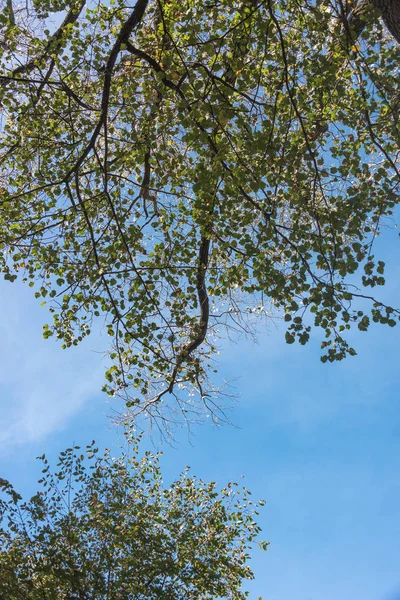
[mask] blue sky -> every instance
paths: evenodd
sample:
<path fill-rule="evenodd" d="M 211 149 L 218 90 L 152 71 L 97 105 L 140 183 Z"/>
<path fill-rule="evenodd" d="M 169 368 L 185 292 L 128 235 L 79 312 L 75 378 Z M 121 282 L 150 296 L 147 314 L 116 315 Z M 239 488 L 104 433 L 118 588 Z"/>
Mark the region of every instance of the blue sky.
<path fill-rule="evenodd" d="M 267 554 L 255 549 L 253 563 L 257 579 L 250 584 L 251 598 L 269 600 L 393 600 L 400 595 L 400 413 L 398 406 L 400 381 L 399 356 L 400 330 L 376 326 L 368 333 L 355 333 L 353 341 L 359 355 L 340 364 L 324 365 L 320 363 L 317 337 L 306 348 L 284 344 L 282 327 L 272 324 L 261 332 L 259 346 L 248 342 L 222 347 L 219 377 L 233 381 L 240 396 L 230 415 L 234 425 L 216 428 L 208 424 L 194 427 L 190 442 L 185 429 L 178 433 L 175 447 L 164 446 L 163 469 L 168 482 L 189 464 L 196 475 L 224 484 L 245 475 L 245 485 L 258 497 L 268 501 L 261 514 L 262 538 L 272 542 Z M 41 340 L 41 330 L 47 316 L 28 288 L 17 283 L 1 282 L 0 287 L 1 306 L 0 331 L 2 336 L 0 382 L 0 476 L 8 478 L 21 493 L 35 492 L 40 467 L 34 457 L 44 452 L 51 458 L 73 442 L 84 445 L 95 438 L 99 444 L 117 448 L 121 438 L 107 417 L 118 406 L 101 394 L 104 360 L 101 351 L 106 348 L 107 338 L 97 334 L 78 348 L 62 351 L 53 340 Z M 388 287 L 378 291 L 381 297 L 399 304 L 400 280 L 396 262 L 398 243 L 396 231 L 388 230 L 380 246 L 388 264 Z"/>

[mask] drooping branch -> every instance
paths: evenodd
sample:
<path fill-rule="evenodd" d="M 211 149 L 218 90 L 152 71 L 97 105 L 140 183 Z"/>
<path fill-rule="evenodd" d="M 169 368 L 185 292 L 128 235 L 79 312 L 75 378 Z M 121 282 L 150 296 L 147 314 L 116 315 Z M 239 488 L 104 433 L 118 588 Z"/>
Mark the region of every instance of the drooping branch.
<path fill-rule="evenodd" d="M 168 391 L 172 391 L 177 374 L 181 365 L 189 359 L 197 348 L 204 342 L 207 333 L 209 320 L 209 300 L 206 285 L 206 274 L 208 265 L 211 240 L 208 236 L 202 236 L 199 247 L 197 271 L 196 276 L 196 287 L 198 299 L 200 307 L 200 317 L 196 333 L 190 342 L 181 349 L 178 355 L 173 373 L 171 382 Z"/>

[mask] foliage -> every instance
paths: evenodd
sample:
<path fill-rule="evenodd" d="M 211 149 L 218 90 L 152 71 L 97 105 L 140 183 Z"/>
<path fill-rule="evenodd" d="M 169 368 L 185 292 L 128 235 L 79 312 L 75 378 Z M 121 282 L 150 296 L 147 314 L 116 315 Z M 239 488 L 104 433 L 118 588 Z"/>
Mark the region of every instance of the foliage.
<path fill-rule="evenodd" d="M 0 570 L 0 597 L 10 600 L 42 600 L 50 598 L 54 600 L 125 600 L 162 598 L 166 600 L 219 598 L 242 599 L 248 596 L 241 589 L 242 581 L 254 577 L 247 563 L 249 547 L 260 530 L 254 519 L 258 506 L 250 501 L 249 491 L 232 483 L 218 493 L 215 483 L 207 483 L 190 476 L 187 469 L 170 487 L 163 487 L 158 454 L 138 456 L 138 447 L 133 447 L 130 454 L 113 460 L 108 453 L 99 458 L 93 442 L 87 449 L 87 458 L 81 455 L 77 446 L 62 452 L 58 463 L 59 471 L 52 474 L 46 456 L 39 457 L 44 465 L 40 491 L 25 503 L 6 480 L 0 480 L 3 496 L 0 500 Z"/>
<path fill-rule="evenodd" d="M 20 275 L 49 307 L 55 320 L 43 330 L 45 337 L 55 334 L 67 348 L 90 334 L 93 319 L 102 315 L 113 342 L 106 391 L 124 396 L 132 416 L 146 415 L 173 420 L 178 413 L 190 418 L 201 407 L 217 411 L 209 377 L 220 334 L 231 329 L 249 331 L 259 316 L 284 315 L 287 342 L 307 343 L 313 325 L 324 330 L 322 361 L 339 360 L 356 352 L 345 339 L 351 325 L 367 331 L 371 320 L 395 326 L 400 312 L 374 298 L 368 288 L 384 285 L 384 263 L 373 254 L 374 241 L 398 202 L 399 170 L 399 135 L 398 112 L 399 47 L 378 18 L 381 10 L 350 12 L 345 8 L 357 5 L 339 0 L 208 0 L 150 0 L 97 2 L 37 0 L 17 7 L 8 2 L 0 18 L 4 36 L 0 49 L 2 124 L 0 147 L 2 197 L 0 211 L 1 270 L 10 282 Z"/>

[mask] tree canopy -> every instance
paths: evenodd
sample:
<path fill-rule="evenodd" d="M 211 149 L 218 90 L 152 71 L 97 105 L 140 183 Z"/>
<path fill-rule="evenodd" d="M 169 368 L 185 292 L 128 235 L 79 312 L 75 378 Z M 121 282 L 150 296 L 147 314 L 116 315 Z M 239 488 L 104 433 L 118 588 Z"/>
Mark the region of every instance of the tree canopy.
<path fill-rule="evenodd" d="M 259 318 L 284 314 L 287 343 L 308 342 L 312 326 L 322 329 L 322 361 L 334 361 L 356 353 L 345 338 L 352 325 L 366 331 L 371 320 L 394 326 L 400 311 L 381 302 L 370 289 L 384 284 L 384 263 L 374 256 L 374 241 L 384 225 L 389 223 L 399 197 L 399 80 L 398 9 L 395 1 L 295 0 L 150 0 L 97 2 L 38 0 L 21 4 L 8 0 L 1 14 L 0 66 L 2 120 L 0 142 L 0 220 L 1 268 L 7 280 L 21 276 L 49 306 L 54 322 L 45 326 L 44 336 L 56 335 L 66 347 L 76 344 L 90 333 L 94 318 L 102 316 L 112 340 L 106 391 L 123 396 L 133 417 L 140 415 L 170 419 L 192 415 L 203 407 L 214 413 L 218 404 L 209 378 L 219 338 L 232 330 L 248 331 Z"/>
<path fill-rule="evenodd" d="M 108 452 L 100 457 L 93 443 L 86 448 L 86 459 L 77 445 L 61 453 L 57 472 L 52 473 L 45 455 L 39 457 L 43 463 L 41 490 L 28 501 L 24 501 L 8 481 L 0 480 L 0 594 L 6 600 L 98 600 L 209 599 L 222 598 L 237 600 L 246 598 L 247 594 L 242 588 L 243 581 L 254 578 L 248 563 L 248 552 L 260 530 L 255 520 L 259 506 L 251 501 L 249 490 L 230 483 L 219 492 L 213 482 L 207 483 L 192 476 L 186 471 L 168 487 L 163 486 L 158 454 L 138 454 L 138 447 L 133 444 L 128 454 L 113 460 Z M 260 547 L 266 549 L 267 543 L 259 542 Z"/>

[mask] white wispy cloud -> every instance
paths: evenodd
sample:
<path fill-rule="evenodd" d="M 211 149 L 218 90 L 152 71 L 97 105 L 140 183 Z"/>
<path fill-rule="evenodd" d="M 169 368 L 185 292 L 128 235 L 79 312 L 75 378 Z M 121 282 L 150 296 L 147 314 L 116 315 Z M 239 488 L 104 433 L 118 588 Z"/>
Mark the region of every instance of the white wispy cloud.
<path fill-rule="evenodd" d="M 0 334 L 1 338 L 0 357 L 0 447 L 10 447 L 11 445 L 39 441 L 49 434 L 66 427 L 69 419 L 74 415 L 95 395 L 99 395 L 103 379 L 104 363 L 100 351 L 101 338 L 87 339 L 81 346 L 63 351 L 60 344 L 55 340 L 42 340 L 42 325 L 50 320 L 48 312 L 33 297 L 32 290 L 18 283 L 10 284 L 0 280 Z"/>

